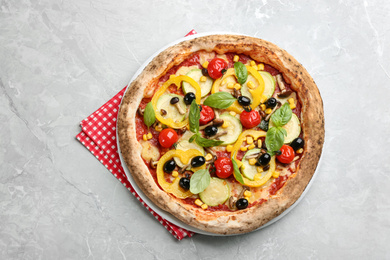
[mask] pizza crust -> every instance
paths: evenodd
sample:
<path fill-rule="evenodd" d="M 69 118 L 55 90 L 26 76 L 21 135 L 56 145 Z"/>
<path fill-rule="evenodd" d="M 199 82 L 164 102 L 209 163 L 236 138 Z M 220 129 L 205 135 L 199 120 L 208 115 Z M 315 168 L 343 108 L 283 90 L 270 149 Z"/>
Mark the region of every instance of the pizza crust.
<path fill-rule="evenodd" d="M 168 48 L 159 54 L 146 66 L 144 70 L 130 85 L 124 97 L 119 111 L 117 128 L 121 153 L 128 168 L 138 186 L 154 204 L 166 211 L 185 223 L 199 229 L 214 233 L 223 235 L 244 233 L 252 231 L 260 227 L 279 215 L 296 202 L 310 181 L 316 169 L 321 153 L 324 140 L 324 119 L 322 99 L 314 81 L 302 65 L 284 50 L 267 41 L 251 37 L 234 35 L 210 35 L 185 41 Z M 185 60 L 193 53 L 200 50 L 222 54 L 229 52 L 248 55 L 257 62 L 262 62 L 272 66 L 281 72 L 285 80 L 297 94 L 302 107 L 301 117 L 303 136 L 305 143 L 304 153 L 297 167 L 297 171 L 277 193 L 259 206 L 253 206 L 246 209 L 232 212 L 220 211 L 206 211 L 188 204 L 184 204 L 173 196 L 160 189 L 149 172 L 141 157 L 141 147 L 136 138 L 136 131 L 135 118 L 137 109 L 144 95 L 152 95 L 154 88 L 160 77 L 166 73 L 169 69 Z"/>

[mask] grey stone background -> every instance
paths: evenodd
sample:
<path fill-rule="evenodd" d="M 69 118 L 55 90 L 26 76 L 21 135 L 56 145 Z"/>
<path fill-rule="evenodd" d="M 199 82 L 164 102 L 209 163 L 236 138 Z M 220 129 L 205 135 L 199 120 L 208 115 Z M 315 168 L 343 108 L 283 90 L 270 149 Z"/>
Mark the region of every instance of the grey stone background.
<path fill-rule="evenodd" d="M 307 1 L 177 1 L 98 0 L 94 1 L 0 0 L 0 259 L 321 259 L 389 259 L 390 175 L 390 118 L 389 114 L 390 82 L 390 3 L 386 1 L 319 0 Z M 245 235 L 232 237 L 216 237 L 197 235 L 179 242 L 168 233 L 136 200 L 74 137 L 80 131 L 79 122 L 98 108 L 127 84 L 134 73 L 147 58 L 160 48 L 186 34 L 192 29 L 199 32 L 230 31 L 270 40 L 288 51 L 305 66 L 317 83 L 324 101 L 326 121 L 326 137 L 321 166 L 310 190 L 300 204 L 281 220 L 266 229 Z"/>

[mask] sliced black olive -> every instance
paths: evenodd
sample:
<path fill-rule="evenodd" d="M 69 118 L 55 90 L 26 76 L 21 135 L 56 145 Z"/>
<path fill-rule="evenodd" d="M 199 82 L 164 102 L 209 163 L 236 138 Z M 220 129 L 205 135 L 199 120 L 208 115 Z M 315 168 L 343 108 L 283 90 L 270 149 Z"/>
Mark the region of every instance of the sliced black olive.
<path fill-rule="evenodd" d="M 189 190 L 190 188 L 190 179 L 186 177 L 182 177 L 179 182 L 180 187 L 181 187 L 185 190 Z"/>
<path fill-rule="evenodd" d="M 213 126 L 207 126 L 205 129 L 205 133 L 207 136 L 211 136 L 215 135 L 218 131 L 218 128 L 217 127 L 212 125 Z"/>
<path fill-rule="evenodd" d="M 205 157 L 201 156 L 198 156 L 194 157 L 191 161 L 191 166 L 194 167 L 199 167 L 206 163 Z"/>
<path fill-rule="evenodd" d="M 268 131 L 269 123 L 269 122 L 264 120 L 263 118 L 261 122 L 259 125 L 260 129 L 262 129 L 264 131 Z"/>
<path fill-rule="evenodd" d="M 294 149 L 294 151 L 300 150 L 298 149 L 303 148 L 304 144 L 304 140 L 301 138 L 299 137 L 295 139 L 291 142 L 290 146 Z"/>
<path fill-rule="evenodd" d="M 239 209 L 243 209 L 247 208 L 249 203 L 248 204 L 248 200 L 244 198 L 239 198 L 241 199 L 238 199 L 236 203 L 236 207 Z"/>
<path fill-rule="evenodd" d="M 179 102 L 179 98 L 178 97 L 174 97 L 170 100 L 170 104 L 173 104 L 171 105 L 175 104 Z"/>
<path fill-rule="evenodd" d="M 184 97 L 184 102 L 186 105 L 190 105 L 195 98 L 196 98 L 195 94 L 192 92 L 188 92 Z"/>
<path fill-rule="evenodd" d="M 174 160 L 169 160 L 166 162 L 165 163 L 163 167 L 164 172 L 169 173 L 170 173 L 176 168 L 176 164 Z"/>
<path fill-rule="evenodd" d="M 202 68 L 202 70 L 201 71 L 203 76 L 209 76 L 208 71 L 206 68 Z"/>
<path fill-rule="evenodd" d="M 245 106 L 249 106 L 251 104 L 251 100 L 248 97 L 244 96 L 239 96 L 238 99 L 237 98 L 239 104 L 244 107 Z"/>
<path fill-rule="evenodd" d="M 272 97 L 268 99 L 267 102 L 267 107 L 272 108 L 274 108 L 276 106 L 277 102 L 278 101 L 274 98 Z"/>
<path fill-rule="evenodd" d="M 268 164 L 270 162 L 271 158 L 270 154 L 266 153 L 262 154 L 257 160 L 256 165 L 260 166 L 264 166 Z"/>

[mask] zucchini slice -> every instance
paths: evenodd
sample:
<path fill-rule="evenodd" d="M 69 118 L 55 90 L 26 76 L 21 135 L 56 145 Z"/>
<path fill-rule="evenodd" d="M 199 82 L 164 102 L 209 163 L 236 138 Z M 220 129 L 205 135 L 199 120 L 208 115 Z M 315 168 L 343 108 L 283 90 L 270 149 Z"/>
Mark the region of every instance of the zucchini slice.
<path fill-rule="evenodd" d="M 260 149 L 256 148 L 248 151 L 246 153 L 242 159 L 241 162 L 243 163 L 244 167 L 244 169 L 241 168 L 241 171 L 243 175 L 247 178 L 251 180 L 254 180 L 254 177 L 257 173 L 257 166 L 249 164 L 249 160 L 246 159 L 246 157 L 253 154 L 258 153 L 262 150 Z"/>
<path fill-rule="evenodd" d="M 190 77 L 196 81 L 199 85 L 201 89 L 201 96 L 203 97 L 207 95 L 211 90 L 213 84 L 213 80 L 209 77 L 207 76 L 205 82 L 201 82 L 200 79 L 203 75 L 201 69 L 191 69 L 193 70 L 189 71 L 186 75 Z M 188 83 L 186 82 L 184 82 L 182 83 L 183 91 L 186 95 L 188 92 L 192 92 L 195 93 L 195 89 Z"/>
<path fill-rule="evenodd" d="M 268 99 L 272 96 L 275 90 L 275 80 L 273 76 L 269 73 L 265 71 L 259 71 L 259 73 L 262 77 L 264 81 L 265 85 L 263 96 L 265 96 L 267 100 Z M 243 96 L 246 96 L 252 100 L 253 99 L 251 94 L 248 89 L 247 84 L 247 82 L 252 81 L 257 88 L 258 85 L 257 80 L 250 75 L 248 75 L 248 78 L 246 82 L 242 85 L 241 92 Z M 253 79 L 250 78 L 252 77 Z"/>
<path fill-rule="evenodd" d="M 230 195 L 230 190 L 229 186 L 225 180 L 214 177 L 213 176 L 210 180 L 210 184 L 209 185 L 203 192 L 199 193 L 199 196 L 202 201 L 209 206 L 217 206 L 224 203 L 229 197 Z"/>
<path fill-rule="evenodd" d="M 162 115 L 163 118 L 171 118 L 176 122 L 180 122 L 184 120 L 186 116 L 186 112 L 185 114 L 180 114 L 178 110 L 175 106 L 170 104 L 170 100 L 174 97 L 178 97 L 179 99 L 179 104 L 183 110 L 183 111 L 187 111 L 187 107 L 185 104 L 182 96 L 175 94 L 164 94 L 158 99 L 157 104 L 157 112 L 160 113 L 161 109 L 163 109 L 167 112 L 166 115 Z"/>
<path fill-rule="evenodd" d="M 203 154 L 205 154 L 204 148 L 200 146 L 194 141 L 191 143 L 187 140 L 189 140 L 193 134 L 193 133 L 189 131 L 185 131 L 187 132 L 180 138 L 179 142 L 177 142 L 176 149 L 184 151 L 186 151 L 190 149 L 194 149 L 198 150 Z M 174 158 L 174 159 L 176 163 L 180 168 L 184 167 L 184 165 L 179 158 L 175 157 Z"/>
<path fill-rule="evenodd" d="M 239 119 L 231 115 L 227 112 L 226 112 L 219 116 L 222 119 L 226 122 L 228 123 L 228 127 L 224 128 L 222 126 L 218 127 L 218 132 L 225 131 L 229 132 L 227 134 L 220 137 L 220 140 L 225 142 L 221 145 L 226 145 L 234 143 L 238 138 L 242 131 L 242 127 L 241 123 Z"/>

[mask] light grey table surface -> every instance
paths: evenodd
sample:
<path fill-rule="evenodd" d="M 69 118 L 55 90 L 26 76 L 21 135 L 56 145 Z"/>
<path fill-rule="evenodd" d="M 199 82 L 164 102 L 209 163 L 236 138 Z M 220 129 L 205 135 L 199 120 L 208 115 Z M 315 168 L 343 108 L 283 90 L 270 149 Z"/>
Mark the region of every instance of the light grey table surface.
<path fill-rule="evenodd" d="M 96 1 L 0 0 L 0 259 L 307 259 L 389 259 L 390 227 L 390 115 L 390 3 L 386 1 L 319 0 L 307 1 L 120 1 L 100 0 Z M 158 49 L 186 34 L 192 29 L 199 32 L 230 31 L 266 39 L 285 49 L 304 65 L 315 80 L 323 96 L 326 120 L 326 137 L 321 166 L 311 188 L 300 204 L 281 220 L 266 229 L 245 235 L 230 237 L 216 237 L 197 235 L 178 242 L 146 211 L 122 184 L 74 138 L 80 130 L 79 122 L 98 108 L 125 86 L 142 63 Z"/>

